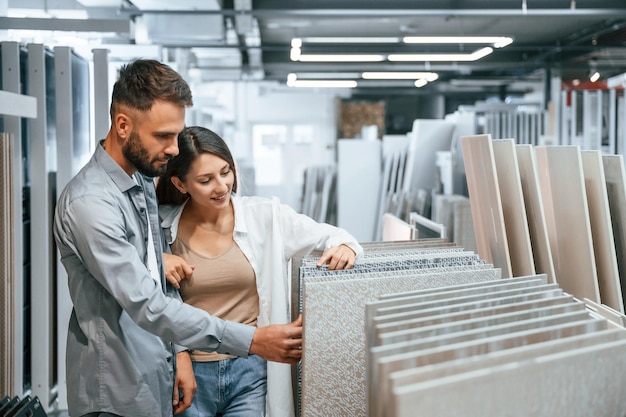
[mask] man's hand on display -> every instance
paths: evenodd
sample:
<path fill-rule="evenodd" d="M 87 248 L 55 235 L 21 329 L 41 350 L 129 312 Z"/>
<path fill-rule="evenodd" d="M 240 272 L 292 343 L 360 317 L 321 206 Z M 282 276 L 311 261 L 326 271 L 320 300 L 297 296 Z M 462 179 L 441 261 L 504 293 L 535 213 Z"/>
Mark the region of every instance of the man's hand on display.
<path fill-rule="evenodd" d="M 167 253 L 163 253 L 164 267 L 165 276 L 168 282 L 176 288 L 180 289 L 180 282 L 184 279 L 190 278 L 195 268 L 195 265 L 190 265 L 183 259 L 179 256 Z"/>
<path fill-rule="evenodd" d="M 173 397 L 173 410 L 174 414 L 178 414 L 190 407 L 197 387 L 190 354 L 188 351 L 181 351 L 176 356 L 176 376 Z"/>
<path fill-rule="evenodd" d="M 355 252 L 348 246 L 344 244 L 337 247 L 332 247 L 323 253 L 316 264 L 318 268 L 325 264 L 328 264 L 328 270 L 334 270 L 349 269 L 353 267 L 355 262 L 356 256 Z"/>
<path fill-rule="evenodd" d="M 300 360 L 302 355 L 302 316 L 300 315 L 296 320 L 288 324 L 278 325 L 272 325 L 256 328 L 250 348 L 250 354 L 255 354 L 269 361 L 280 362 L 294 364 Z"/>

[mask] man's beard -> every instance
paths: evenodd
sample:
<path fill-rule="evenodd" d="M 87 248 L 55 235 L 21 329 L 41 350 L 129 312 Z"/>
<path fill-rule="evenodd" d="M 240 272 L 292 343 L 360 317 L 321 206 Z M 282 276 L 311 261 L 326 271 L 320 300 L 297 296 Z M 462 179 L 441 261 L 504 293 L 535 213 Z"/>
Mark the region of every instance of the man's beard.
<path fill-rule="evenodd" d="M 167 168 L 167 164 L 164 164 L 158 167 L 155 167 L 149 157 L 147 150 L 142 146 L 139 135 L 132 131 L 128 139 L 123 146 L 122 151 L 125 158 L 142 174 L 149 177 L 156 177 L 164 174 Z M 172 159 L 169 155 L 168 158 Z"/>

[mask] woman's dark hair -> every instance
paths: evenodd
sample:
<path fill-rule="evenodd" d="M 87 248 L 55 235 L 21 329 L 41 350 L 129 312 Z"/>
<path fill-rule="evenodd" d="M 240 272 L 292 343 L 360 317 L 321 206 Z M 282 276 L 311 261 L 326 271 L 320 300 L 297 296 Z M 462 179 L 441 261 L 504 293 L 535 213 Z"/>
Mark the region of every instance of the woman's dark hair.
<path fill-rule="evenodd" d="M 122 67 L 119 72 L 119 78 L 114 84 L 110 111 L 112 119 L 119 110 L 119 106 L 126 106 L 131 109 L 143 111 L 149 111 L 156 100 L 160 100 L 186 107 L 193 105 L 191 89 L 182 76 L 167 65 L 154 60 L 138 59 Z"/>
<path fill-rule="evenodd" d="M 181 204 L 189 197 L 180 192 L 170 181 L 173 176 L 177 177 L 184 182 L 193 162 L 202 154 L 209 153 L 219 157 L 228 163 L 234 175 L 234 179 L 232 192 L 236 192 L 238 182 L 237 173 L 234 160 L 230 151 L 224 140 L 218 135 L 212 131 L 206 128 L 197 126 L 191 126 L 184 129 L 178 136 L 178 140 L 179 154 L 169 162 L 166 172 L 159 178 L 156 192 L 160 204 Z"/>

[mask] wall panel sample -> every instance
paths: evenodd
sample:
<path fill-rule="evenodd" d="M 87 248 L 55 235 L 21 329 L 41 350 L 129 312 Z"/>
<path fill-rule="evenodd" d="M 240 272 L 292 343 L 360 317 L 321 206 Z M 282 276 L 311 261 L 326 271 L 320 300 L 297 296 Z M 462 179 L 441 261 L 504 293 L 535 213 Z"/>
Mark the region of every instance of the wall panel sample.
<path fill-rule="evenodd" d="M 601 303 L 623 313 L 624 309 L 615 248 L 604 170 L 600 151 L 582 151 L 581 153 L 589 213 L 600 296 Z"/>
<path fill-rule="evenodd" d="M 531 145 L 516 145 L 516 151 L 517 159 L 530 236 L 536 273 L 546 273 L 550 282 L 556 282 L 555 270 L 548 235 L 544 209 L 538 178 L 536 160 L 534 150 Z"/>
<path fill-rule="evenodd" d="M 488 262 L 501 269 L 503 277 L 507 278 L 512 276 L 512 271 L 501 199 L 490 135 L 478 135 L 474 136 L 463 136 L 461 140 L 473 221 L 477 246 L 479 255 Z"/>
<path fill-rule="evenodd" d="M 595 302 L 600 301 L 595 260 L 580 150 L 578 146 L 537 146 L 535 150 L 541 191 L 544 204 L 549 239 L 556 272 L 557 281 L 564 290 L 581 299 L 587 298 Z"/>
<path fill-rule="evenodd" d="M 606 185 L 611 217 L 615 247 L 618 264 L 619 273 L 621 280 L 622 298 L 626 301 L 626 171 L 622 155 L 603 155 L 603 161 Z"/>
<path fill-rule="evenodd" d="M 14 199 L 20 194 L 14 193 L 13 176 L 20 173 L 13 173 L 13 135 L 5 133 L 0 133 L 0 332 L 2 336 L 0 343 L 0 396 L 9 395 L 15 395 L 13 386 L 14 368 L 13 364 L 14 356 L 14 317 L 14 306 L 13 302 L 14 292 L 14 264 L 15 260 L 13 250 L 14 221 L 13 214 Z"/>
<path fill-rule="evenodd" d="M 514 368 L 509 364 L 491 367 L 488 372 L 480 370 L 397 388 L 394 392 L 392 417 L 413 417 L 417 415 L 445 417 L 474 415 L 484 417 L 499 417 L 503 415 L 514 417 L 552 417 L 557 415 L 572 417 L 605 417 L 620 416 L 626 408 L 626 398 L 623 394 L 623 388 L 626 384 L 626 340 L 612 342 L 543 356 L 520 362 Z M 485 393 L 489 393 L 489 400 L 485 400 Z"/>
<path fill-rule="evenodd" d="M 308 282 L 304 279 L 302 285 L 304 327 L 303 342 L 301 416 L 366 416 L 366 372 L 364 311 L 366 302 L 374 300 L 379 294 L 439 286 L 498 279 L 500 271 L 490 269 L 466 271 L 460 266 L 457 271 L 437 274 L 436 268 L 422 275 L 415 275 L 411 277 L 394 276 L 393 270 L 388 277 L 365 279 L 359 279 L 358 275 L 338 281 L 333 280 Z"/>
<path fill-rule="evenodd" d="M 504 219 L 507 239 L 509 248 L 512 272 L 512 276 L 522 276 L 536 274 L 526 211 L 514 141 L 510 139 L 492 140 L 492 144 Z"/>

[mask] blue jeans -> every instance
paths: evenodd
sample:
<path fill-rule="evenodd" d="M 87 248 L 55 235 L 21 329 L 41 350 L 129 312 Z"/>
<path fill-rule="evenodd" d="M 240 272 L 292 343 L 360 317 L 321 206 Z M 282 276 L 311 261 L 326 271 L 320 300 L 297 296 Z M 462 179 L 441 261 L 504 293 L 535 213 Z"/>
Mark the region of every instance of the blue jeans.
<path fill-rule="evenodd" d="M 177 416 L 186 417 L 261 417 L 265 415 L 265 405 L 267 389 L 267 370 L 266 361 L 257 355 L 251 355 L 247 358 L 237 358 L 208 362 L 192 362 L 193 368 L 197 383 L 197 387 L 191 407 Z"/>

